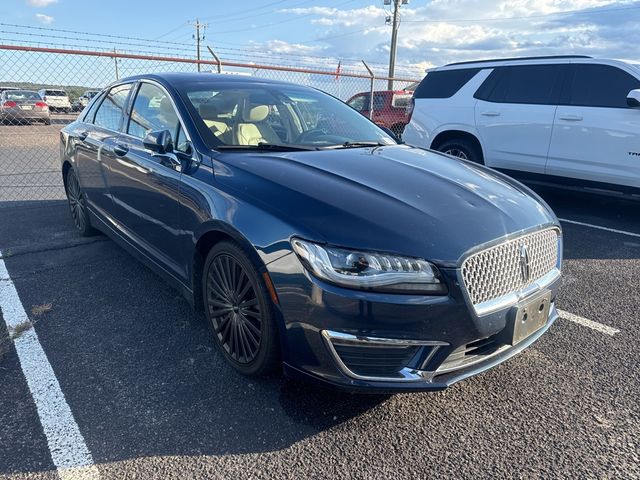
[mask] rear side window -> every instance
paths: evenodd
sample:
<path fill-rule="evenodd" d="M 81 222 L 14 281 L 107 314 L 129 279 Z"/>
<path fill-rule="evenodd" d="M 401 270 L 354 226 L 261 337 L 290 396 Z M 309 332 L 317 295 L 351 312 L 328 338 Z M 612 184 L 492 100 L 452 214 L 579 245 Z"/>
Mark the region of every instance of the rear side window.
<path fill-rule="evenodd" d="M 111 130 L 118 131 L 119 129 L 127 99 L 132 86 L 132 84 L 124 84 L 112 88 L 101 103 L 95 115 L 94 124 L 101 127 Z"/>
<path fill-rule="evenodd" d="M 460 69 L 430 72 L 417 87 L 414 94 L 414 99 L 425 98 L 450 98 L 455 94 L 482 69 L 477 68 L 472 69 Z"/>
<path fill-rule="evenodd" d="M 568 98 L 570 105 L 596 107 L 623 108 L 629 108 L 626 101 L 626 97 L 631 90 L 640 88 L 640 80 L 620 69 L 609 65 L 581 64 L 573 66 L 573 79 L 570 83 Z"/>
<path fill-rule="evenodd" d="M 559 79 L 562 69 L 562 65 L 528 65 L 524 66 L 517 66 L 496 68 L 483 83 L 474 96 L 479 99 L 499 103 L 530 104 L 554 104 L 558 102 L 560 84 Z"/>

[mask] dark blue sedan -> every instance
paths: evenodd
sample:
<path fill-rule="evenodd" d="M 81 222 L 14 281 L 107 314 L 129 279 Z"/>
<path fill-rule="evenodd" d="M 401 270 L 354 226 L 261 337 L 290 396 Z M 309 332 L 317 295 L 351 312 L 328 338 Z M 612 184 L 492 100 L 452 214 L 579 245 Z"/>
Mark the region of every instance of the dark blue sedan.
<path fill-rule="evenodd" d="M 399 144 L 394 137 L 337 99 L 308 87 L 255 78 L 207 74 L 157 74 L 121 79 L 95 96 L 80 117 L 61 131 L 62 174 L 74 223 L 82 236 L 103 231 L 179 289 L 212 326 L 213 340 L 230 365 L 246 375 L 258 375 L 283 367 L 286 373 L 353 390 L 438 390 L 494 366 L 526 348 L 549 328 L 558 316 L 554 302 L 560 279 L 561 231 L 555 214 L 524 185 L 482 166 L 430 151 Z"/>

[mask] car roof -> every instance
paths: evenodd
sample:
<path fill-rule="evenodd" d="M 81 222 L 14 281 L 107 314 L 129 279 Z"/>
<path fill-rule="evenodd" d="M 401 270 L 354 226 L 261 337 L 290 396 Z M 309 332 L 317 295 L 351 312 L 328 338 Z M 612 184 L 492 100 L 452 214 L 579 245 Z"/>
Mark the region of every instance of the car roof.
<path fill-rule="evenodd" d="M 169 72 L 167 73 L 158 73 L 137 75 L 124 78 L 115 83 L 123 83 L 147 79 L 169 84 L 175 86 L 186 83 L 211 80 L 222 81 L 226 83 L 249 84 L 265 83 L 287 85 L 294 85 L 294 83 L 257 77 L 238 75 L 230 75 L 205 72 L 197 73 Z"/>
<path fill-rule="evenodd" d="M 630 63 L 619 60 L 611 59 L 595 58 L 582 55 L 561 55 L 559 56 L 552 56 L 530 57 L 495 59 L 464 62 L 460 62 L 449 64 L 429 70 L 430 71 L 437 71 L 455 69 L 481 68 L 481 69 L 505 66 L 544 64 L 560 64 L 579 63 L 602 64 L 618 66 L 629 66 Z"/>

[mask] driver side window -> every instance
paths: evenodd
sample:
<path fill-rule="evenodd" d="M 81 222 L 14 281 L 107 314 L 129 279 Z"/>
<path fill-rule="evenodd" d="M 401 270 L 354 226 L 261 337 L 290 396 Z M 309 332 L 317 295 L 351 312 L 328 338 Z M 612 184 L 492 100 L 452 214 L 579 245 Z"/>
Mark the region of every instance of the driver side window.
<path fill-rule="evenodd" d="M 179 123 L 177 114 L 174 108 L 170 98 L 166 92 L 157 86 L 149 83 L 142 83 L 137 94 L 130 117 L 127 133 L 138 138 L 143 139 L 150 131 L 157 131 L 168 130 L 175 142 L 177 136 Z"/>

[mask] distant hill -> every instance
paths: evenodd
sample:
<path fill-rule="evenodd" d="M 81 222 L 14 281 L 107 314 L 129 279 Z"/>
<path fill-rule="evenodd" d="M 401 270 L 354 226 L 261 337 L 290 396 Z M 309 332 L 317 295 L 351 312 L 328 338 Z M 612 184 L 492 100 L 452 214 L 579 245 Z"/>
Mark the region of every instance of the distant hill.
<path fill-rule="evenodd" d="M 0 86 L 9 86 L 21 88 L 23 89 L 36 91 L 47 88 L 54 89 L 62 89 L 66 91 L 69 96 L 71 101 L 78 99 L 86 90 L 102 90 L 98 87 L 59 85 L 41 84 L 26 82 L 0 82 Z"/>

